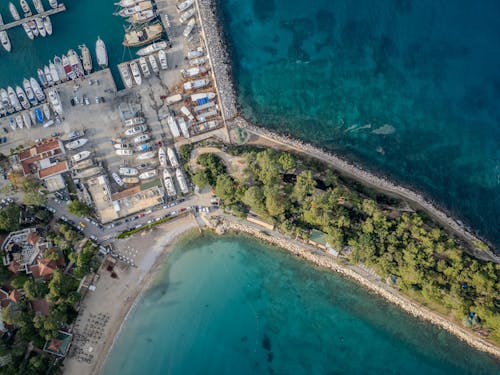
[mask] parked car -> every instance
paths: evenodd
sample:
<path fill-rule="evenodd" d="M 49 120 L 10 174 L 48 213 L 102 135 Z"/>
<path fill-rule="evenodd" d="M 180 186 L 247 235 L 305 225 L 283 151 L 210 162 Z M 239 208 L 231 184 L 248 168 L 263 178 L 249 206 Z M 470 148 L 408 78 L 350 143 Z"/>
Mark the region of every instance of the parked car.
<path fill-rule="evenodd" d="M 8 132 L 7 128 L 3 127 L 2 129 L 4 134 L 7 134 Z"/>

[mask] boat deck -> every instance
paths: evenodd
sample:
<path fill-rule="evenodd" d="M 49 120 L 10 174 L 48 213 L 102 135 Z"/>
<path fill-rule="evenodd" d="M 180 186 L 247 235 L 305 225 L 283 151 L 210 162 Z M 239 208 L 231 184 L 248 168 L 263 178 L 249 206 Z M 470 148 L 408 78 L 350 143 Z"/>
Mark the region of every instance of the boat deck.
<path fill-rule="evenodd" d="M 28 22 L 35 19 L 35 18 L 53 15 L 62 12 L 66 10 L 66 6 L 62 3 L 60 4 L 59 4 L 57 8 L 50 9 L 42 13 L 38 13 L 31 16 L 30 17 L 22 18 L 19 20 L 7 23 L 8 24 L 0 25 L 0 31 L 4 31 L 15 27 L 20 26 L 24 23 Z"/>

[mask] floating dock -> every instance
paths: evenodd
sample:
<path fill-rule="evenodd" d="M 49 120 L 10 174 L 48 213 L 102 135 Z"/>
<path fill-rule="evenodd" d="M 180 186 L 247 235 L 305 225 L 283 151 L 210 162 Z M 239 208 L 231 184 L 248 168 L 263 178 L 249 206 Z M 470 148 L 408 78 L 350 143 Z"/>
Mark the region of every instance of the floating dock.
<path fill-rule="evenodd" d="M 42 13 L 38 13 L 28 17 L 2 25 L 0 25 L 0 31 L 4 31 L 15 27 L 20 26 L 24 23 L 26 23 L 40 17 L 49 16 L 65 11 L 66 11 L 66 9 L 65 5 L 61 3 L 62 4 L 59 4 L 57 8 L 50 9 Z"/>

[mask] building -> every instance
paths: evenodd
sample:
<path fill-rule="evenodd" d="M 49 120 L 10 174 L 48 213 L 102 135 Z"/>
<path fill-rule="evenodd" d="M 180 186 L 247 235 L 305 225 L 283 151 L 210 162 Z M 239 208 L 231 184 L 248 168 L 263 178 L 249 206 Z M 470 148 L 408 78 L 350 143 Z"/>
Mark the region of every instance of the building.
<path fill-rule="evenodd" d="M 67 353 L 70 347 L 73 335 L 69 333 L 63 331 L 59 331 L 57 337 L 50 340 L 46 342 L 44 346 L 43 351 L 60 357 L 64 357 Z"/>

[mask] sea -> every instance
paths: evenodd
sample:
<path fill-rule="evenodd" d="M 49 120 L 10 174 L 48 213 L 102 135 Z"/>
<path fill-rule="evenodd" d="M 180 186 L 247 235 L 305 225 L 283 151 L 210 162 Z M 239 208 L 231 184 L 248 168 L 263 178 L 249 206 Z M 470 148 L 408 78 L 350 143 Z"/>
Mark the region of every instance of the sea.
<path fill-rule="evenodd" d="M 143 293 L 128 316 L 103 368 L 102 375 L 170 374 L 218 374 L 349 374 L 462 375 L 498 374 L 500 362 L 483 353 L 474 350 L 446 332 L 410 316 L 354 283 L 331 272 L 318 269 L 284 251 L 241 236 L 221 236 L 195 234 L 178 242 L 159 270 L 148 289 Z"/>
<path fill-rule="evenodd" d="M 380 175 L 387 175 L 397 182 L 416 189 L 498 247 L 500 240 L 500 52 L 498 47 L 500 31 L 500 2 L 496 0 L 419 0 L 217 0 L 219 14 L 232 58 L 233 72 L 241 112 L 246 118 L 259 125 L 301 138 L 355 161 Z"/>

